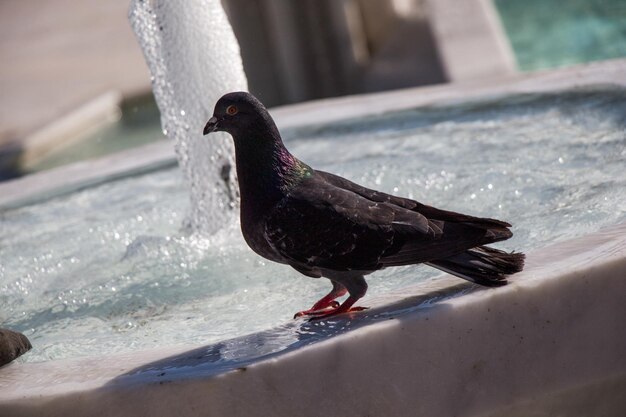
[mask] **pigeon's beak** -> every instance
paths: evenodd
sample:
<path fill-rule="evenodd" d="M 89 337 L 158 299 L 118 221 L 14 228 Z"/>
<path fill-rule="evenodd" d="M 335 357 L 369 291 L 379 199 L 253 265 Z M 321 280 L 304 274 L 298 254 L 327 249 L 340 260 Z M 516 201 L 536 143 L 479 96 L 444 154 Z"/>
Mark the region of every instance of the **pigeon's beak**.
<path fill-rule="evenodd" d="M 205 135 L 206 135 L 217 130 L 218 124 L 218 119 L 214 116 L 208 120 L 208 121 L 204 128 L 203 133 Z"/>

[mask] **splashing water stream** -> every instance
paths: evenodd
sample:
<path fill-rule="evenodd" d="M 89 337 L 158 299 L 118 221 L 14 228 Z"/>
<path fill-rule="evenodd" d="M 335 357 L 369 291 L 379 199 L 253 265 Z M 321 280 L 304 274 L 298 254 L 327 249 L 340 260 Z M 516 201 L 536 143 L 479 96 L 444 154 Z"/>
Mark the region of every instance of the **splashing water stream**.
<path fill-rule="evenodd" d="M 130 7 L 129 18 L 151 72 L 154 95 L 161 113 L 161 121 L 164 132 L 168 137 L 175 140 L 177 157 L 191 192 L 191 212 L 186 222 L 195 231 L 213 233 L 232 216 L 232 211 L 225 208 L 236 205 L 237 195 L 233 164 L 233 145 L 225 134 L 214 135 L 209 139 L 202 137 L 202 128 L 212 113 L 215 102 L 226 92 L 248 90 L 239 50 L 239 46 L 219 0 L 190 0 L 182 3 L 165 0 L 133 0 Z"/>

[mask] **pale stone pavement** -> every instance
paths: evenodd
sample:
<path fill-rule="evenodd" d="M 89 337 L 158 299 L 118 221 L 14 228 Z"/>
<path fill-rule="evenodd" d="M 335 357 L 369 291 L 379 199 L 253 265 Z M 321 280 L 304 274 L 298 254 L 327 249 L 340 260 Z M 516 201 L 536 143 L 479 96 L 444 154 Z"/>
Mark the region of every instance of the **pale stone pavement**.
<path fill-rule="evenodd" d="M 129 0 L 45 0 L 35 1 L 13 0 L 0 0 L 0 108 L 0 147 L 10 141 L 18 141 L 36 130 L 104 93 L 112 90 L 119 91 L 125 96 L 149 91 L 150 86 L 149 73 L 127 19 Z"/>

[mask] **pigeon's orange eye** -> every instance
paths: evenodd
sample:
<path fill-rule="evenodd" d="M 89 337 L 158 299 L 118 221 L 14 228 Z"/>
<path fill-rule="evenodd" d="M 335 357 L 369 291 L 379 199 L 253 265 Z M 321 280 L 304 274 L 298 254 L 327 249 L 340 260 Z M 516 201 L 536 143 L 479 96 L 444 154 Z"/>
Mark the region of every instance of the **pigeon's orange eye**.
<path fill-rule="evenodd" d="M 238 108 L 234 105 L 229 105 L 226 110 L 227 114 L 232 116 L 238 113 Z"/>

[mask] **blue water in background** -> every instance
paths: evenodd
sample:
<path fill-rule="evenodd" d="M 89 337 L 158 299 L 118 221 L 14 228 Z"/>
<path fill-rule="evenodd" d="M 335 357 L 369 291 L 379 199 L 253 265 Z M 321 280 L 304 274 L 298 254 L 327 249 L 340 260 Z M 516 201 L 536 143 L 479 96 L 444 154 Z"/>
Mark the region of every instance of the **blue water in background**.
<path fill-rule="evenodd" d="M 565 66 L 587 62 L 622 57 L 626 57 L 626 1 L 622 0 L 494 0 L 515 55 L 519 69 L 528 71 Z"/>

